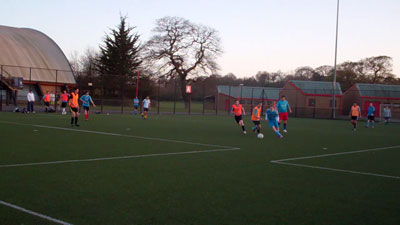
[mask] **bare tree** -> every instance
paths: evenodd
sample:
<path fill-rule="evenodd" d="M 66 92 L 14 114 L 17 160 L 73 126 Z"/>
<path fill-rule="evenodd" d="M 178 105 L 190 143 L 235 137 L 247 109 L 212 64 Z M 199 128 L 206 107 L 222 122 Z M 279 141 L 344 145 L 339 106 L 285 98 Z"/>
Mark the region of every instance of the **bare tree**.
<path fill-rule="evenodd" d="M 322 65 L 324 66 L 320 66 L 316 68 L 315 67 L 315 72 L 317 72 L 321 77 L 325 77 L 325 78 L 329 76 L 330 74 L 334 72 L 334 67 L 333 67 L 329 65 Z"/>
<path fill-rule="evenodd" d="M 81 70 L 81 65 L 78 51 L 73 51 L 70 55 L 69 60 L 68 58 L 72 71 L 73 71 L 75 76 L 77 76 L 78 72 L 82 71 Z"/>
<path fill-rule="evenodd" d="M 95 49 L 91 48 L 87 48 L 82 56 L 81 55 L 80 61 L 80 65 L 81 71 L 85 73 L 89 76 L 94 76 L 96 75 L 97 67 L 96 69 L 98 58 L 99 60 L 99 54 Z"/>
<path fill-rule="evenodd" d="M 302 67 L 300 67 L 295 70 L 295 74 L 293 75 L 297 78 L 295 79 L 306 80 L 312 80 L 313 77 L 316 72 L 315 72 L 313 68 L 306 66 Z"/>
<path fill-rule="evenodd" d="M 365 74 L 370 82 L 375 84 L 378 83 L 383 83 L 386 79 L 390 79 L 393 75 L 392 73 L 391 75 L 393 65 L 392 64 L 392 58 L 388 56 L 379 56 L 375 57 L 372 57 L 361 60 L 360 63 L 362 63 L 364 68 Z"/>
<path fill-rule="evenodd" d="M 95 83 L 96 79 L 95 79 L 98 74 L 96 68 L 96 63 L 98 59 L 98 53 L 95 49 L 91 48 L 87 48 L 82 55 L 79 55 L 77 51 L 75 51 L 71 54 L 70 59 L 70 64 L 75 76 L 76 81 L 80 88 L 88 89 L 88 83 Z"/>
<path fill-rule="evenodd" d="M 180 82 L 181 94 L 185 102 L 188 103 L 188 97 L 185 91 L 185 87 L 189 80 L 199 75 L 214 73 L 218 70 L 218 66 L 216 62 L 216 57 L 222 53 L 220 46 L 220 39 L 216 30 L 206 26 L 195 24 L 183 18 L 175 17 L 164 17 L 156 21 L 156 26 L 153 31 L 155 33 L 144 46 L 144 58 L 148 67 L 155 71 L 159 76 L 166 76 L 170 78 L 178 77 Z"/>
<path fill-rule="evenodd" d="M 281 73 L 279 72 L 270 73 L 266 71 L 260 71 L 255 75 L 255 79 L 259 85 L 264 86 L 272 86 L 276 83 L 280 81 L 282 77 L 281 78 Z"/>

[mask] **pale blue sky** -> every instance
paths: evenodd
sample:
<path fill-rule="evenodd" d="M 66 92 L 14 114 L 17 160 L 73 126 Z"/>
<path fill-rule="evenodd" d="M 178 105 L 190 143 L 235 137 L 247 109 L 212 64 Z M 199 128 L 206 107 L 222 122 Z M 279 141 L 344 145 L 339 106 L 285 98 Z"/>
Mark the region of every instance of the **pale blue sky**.
<path fill-rule="evenodd" d="M 127 14 L 130 25 L 135 25 L 144 42 L 150 37 L 156 19 L 166 16 L 178 16 L 218 29 L 221 38 L 224 53 L 218 60 L 223 75 L 231 72 L 240 77 L 254 75 L 259 71 L 278 71 L 289 72 L 300 66 L 308 66 L 333 65 L 336 15 L 336 0 L 251 0 L 245 1 L 205 0 L 201 1 L 179 0 L 112 0 L 56 0 L 1 0 L 0 25 L 32 28 L 44 32 L 57 42 L 69 58 L 74 51 L 81 53 L 87 48 L 97 48 L 109 28 L 113 28 L 118 24 L 120 13 Z M 341 0 L 338 63 L 348 60 L 355 61 L 369 56 L 386 55 L 393 57 L 394 73 L 400 77 L 400 0 Z"/>

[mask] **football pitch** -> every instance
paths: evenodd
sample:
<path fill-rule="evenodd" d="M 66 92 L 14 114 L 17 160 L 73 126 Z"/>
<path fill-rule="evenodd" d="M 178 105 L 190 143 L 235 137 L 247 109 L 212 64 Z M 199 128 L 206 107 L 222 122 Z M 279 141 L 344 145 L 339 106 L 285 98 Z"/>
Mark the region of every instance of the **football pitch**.
<path fill-rule="evenodd" d="M 248 135 L 243 135 L 231 116 L 162 116 L 150 115 L 147 121 L 132 115 L 93 115 L 87 123 L 80 117 L 80 127 L 69 127 L 70 117 L 53 114 L 0 113 L 0 224 L 12 225 L 17 224 L 31 225 L 44 224 L 159 224 L 308 224 L 400 224 L 400 124 L 377 124 L 375 128 L 365 128 L 362 121 L 356 132 L 352 131 L 350 121 L 305 119 L 290 119 L 287 132 L 281 140 L 263 123 L 264 139 L 258 139 L 251 131 L 252 124 L 249 117 L 244 118 Z"/>

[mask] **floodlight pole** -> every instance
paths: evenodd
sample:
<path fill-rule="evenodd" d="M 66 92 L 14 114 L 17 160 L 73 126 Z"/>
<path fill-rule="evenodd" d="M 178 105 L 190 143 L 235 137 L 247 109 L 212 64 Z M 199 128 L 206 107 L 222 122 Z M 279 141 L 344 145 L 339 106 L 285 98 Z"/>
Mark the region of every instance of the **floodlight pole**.
<path fill-rule="evenodd" d="M 335 51 L 334 68 L 333 86 L 332 104 L 332 119 L 335 119 L 335 108 L 336 104 L 335 104 L 336 86 L 337 66 L 337 54 L 338 38 L 338 34 L 339 16 L 339 1 L 341 0 L 337 0 L 337 10 L 336 27 L 336 34 L 335 47 Z"/>

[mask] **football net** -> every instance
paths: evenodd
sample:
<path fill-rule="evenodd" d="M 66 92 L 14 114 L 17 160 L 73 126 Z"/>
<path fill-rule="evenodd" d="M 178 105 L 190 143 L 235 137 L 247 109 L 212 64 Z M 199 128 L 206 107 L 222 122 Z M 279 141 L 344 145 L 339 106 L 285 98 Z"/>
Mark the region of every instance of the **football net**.
<path fill-rule="evenodd" d="M 389 108 L 390 112 L 390 121 L 395 122 L 400 122 L 400 104 L 381 104 L 380 107 L 380 119 L 383 121 L 385 118 L 385 108 Z"/>

